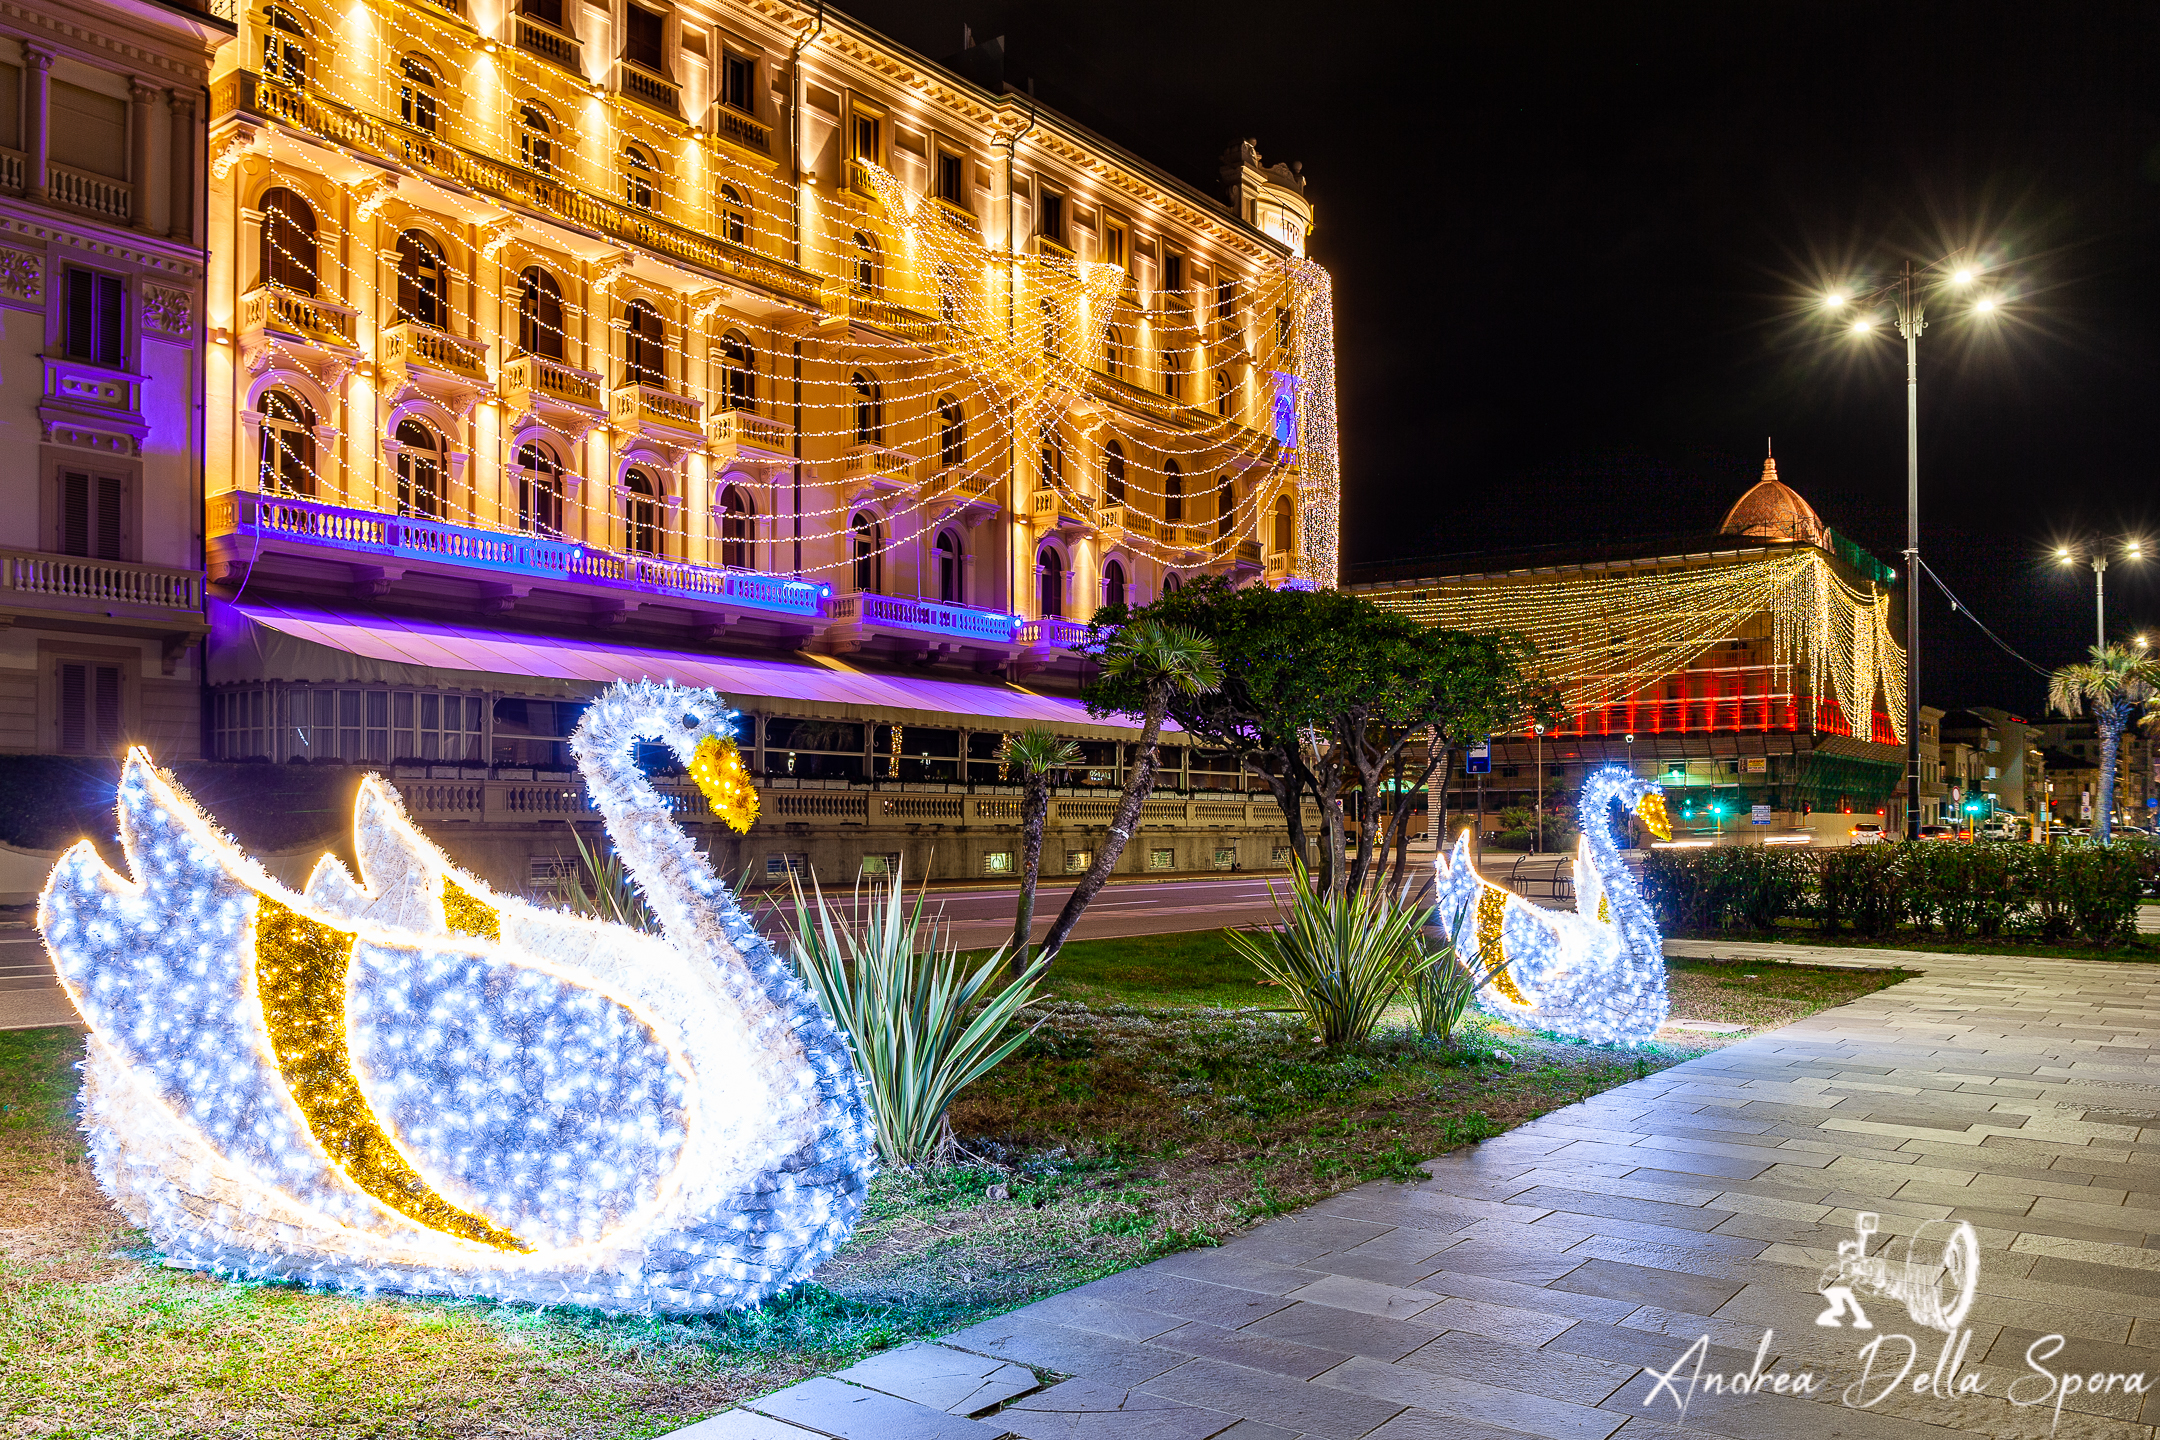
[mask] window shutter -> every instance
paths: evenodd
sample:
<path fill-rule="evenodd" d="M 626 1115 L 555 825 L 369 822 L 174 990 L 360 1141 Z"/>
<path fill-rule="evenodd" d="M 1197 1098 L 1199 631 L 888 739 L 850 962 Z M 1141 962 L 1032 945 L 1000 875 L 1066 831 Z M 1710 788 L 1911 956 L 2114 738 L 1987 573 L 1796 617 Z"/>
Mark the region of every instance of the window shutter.
<path fill-rule="evenodd" d="M 96 515 L 95 558 L 114 560 L 121 559 L 122 483 L 118 477 L 98 477 L 96 488 Z"/>
<path fill-rule="evenodd" d="M 58 668 L 59 680 L 59 747 L 64 753 L 83 753 L 87 750 L 88 692 L 88 666 L 62 663 Z"/>
<path fill-rule="evenodd" d="M 98 274 L 96 281 L 97 328 L 96 333 L 95 358 L 100 364 L 118 366 L 123 362 L 124 340 L 125 290 L 123 281 L 118 277 Z"/>
<path fill-rule="evenodd" d="M 109 754 L 118 746 L 121 736 L 121 676 L 119 666 L 93 666 L 95 741 L 95 753 Z"/>
<path fill-rule="evenodd" d="M 116 476 L 103 476 L 77 471 L 63 471 L 60 476 L 60 552 L 88 558 L 121 559 L 123 546 L 123 480 Z"/>
<path fill-rule="evenodd" d="M 65 554 L 87 556 L 90 552 L 92 476 L 83 472 L 63 471 L 61 477 L 61 519 L 60 550 Z"/>
<path fill-rule="evenodd" d="M 57 665 L 58 691 L 59 750 L 68 754 L 111 754 L 122 739 L 123 682 L 120 666 L 65 662 Z"/>

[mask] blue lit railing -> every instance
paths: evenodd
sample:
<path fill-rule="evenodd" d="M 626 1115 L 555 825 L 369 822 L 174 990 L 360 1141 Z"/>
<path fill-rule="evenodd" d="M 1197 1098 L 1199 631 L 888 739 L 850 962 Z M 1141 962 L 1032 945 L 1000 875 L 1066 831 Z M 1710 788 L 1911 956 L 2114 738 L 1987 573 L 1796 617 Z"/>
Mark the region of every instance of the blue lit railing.
<path fill-rule="evenodd" d="M 537 535 L 460 526 L 435 520 L 348 509 L 292 498 L 237 491 L 212 498 L 210 533 L 255 538 L 276 537 L 388 558 L 445 562 L 492 574 L 624 588 L 816 618 L 823 617 L 826 587 L 811 582 L 746 570 L 592 549 L 576 542 Z"/>
<path fill-rule="evenodd" d="M 830 615 L 837 622 L 857 621 L 870 628 L 916 630 L 1006 645 L 1015 641 L 1021 622 L 1010 614 L 954 604 L 866 593 L 837 596 L 830 604 Z"/>

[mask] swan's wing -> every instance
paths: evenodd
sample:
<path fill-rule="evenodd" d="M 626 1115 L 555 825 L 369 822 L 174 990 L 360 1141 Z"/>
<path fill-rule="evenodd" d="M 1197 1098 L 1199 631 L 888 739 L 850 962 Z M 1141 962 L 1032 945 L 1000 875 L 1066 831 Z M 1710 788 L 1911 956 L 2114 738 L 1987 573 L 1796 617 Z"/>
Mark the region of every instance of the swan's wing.
<path fill-rule="evenodd" d="M 1477 898 L 1483 884 L 1470 861 L 1468 832 L 1460 836 L 1446 860 L 1436 860 L 1436 919 L 1441 927 L 1449 931 L 1459 953 L 1468 953 L 1475 945 Z"/>
<path fill-rule="evenodd" d="M 359 882 L 334 857 L 326 855 L 316 866 L 308 885 L 308 899 L 325 910 L 356 923 L 366 922 L 415 936 L 450 934 L 435 877 L 452 868 L 448 859 L 410 820 L 395 789 L 375 774 L 363 778 L 355 803 L 353 841 L 360 866 Z"/>

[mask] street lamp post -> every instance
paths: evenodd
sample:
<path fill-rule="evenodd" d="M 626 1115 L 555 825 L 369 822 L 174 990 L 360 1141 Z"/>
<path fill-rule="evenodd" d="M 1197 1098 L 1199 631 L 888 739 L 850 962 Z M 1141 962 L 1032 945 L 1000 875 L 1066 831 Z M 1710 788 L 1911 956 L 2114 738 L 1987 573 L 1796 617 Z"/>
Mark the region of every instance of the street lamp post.
<path fill-rule="evenodd" d="M 2068 546 L 2059 547 L 2056 553 L 2059 563 L 2072 566 L 2082 559 L 2088 562 L 2096 579 L 2096 647 L 2104 648 L 2106 644 L 2104 609 L 2104 595 L 2105 575 L 2110 563 L 2109 546 L 2105 541 L 2091 545 L 2089 554 L 2081 554 L 2078 549 Z M 2142 544 L 2133 538 L 2122 542 L 2121 558 L 2128 561 L 2142 560 Z"/>
<path fill-rule="evenodd" d="M 1907 531 L 1905 551 L 1907 586 L 1907 718 L 1906 818 L 1904 832 L 1908 840 L 1917 834 L 1921 811 L 1919 662 L 1920 658 L 1918 596 L 1921 566 L 1919 536 L 1919 477 L 1917 344 L 1926 327 L 1924 287 L 1931 275 L 1961 287 L 1973 283 L 1978 273 L 1959 251 L 1926 265 L 1916 266 L 1908 259 L 1896 279 L 1857 296 L 1835 291 L 1824 297 L 1824 307 L 1835 310 L 1854 305 L 1861 312 L 1850 327 L 1855 336 L 1871 334 L 1876 321 L 1869 311 L 1889 301 L 1894 310 L 1896 329 L 1905 342 L 1907 407 Z M 1972 307 L 1977 314 L 1992 314 L 1998 307 L 1995 297 L 1984 295 Z"/>
<path fill-rule="evenodd" d="M 1535 778 L 1535 802 L 1532 820 L 1532 854 L 1542 853 L 1542 736 L 1544 728 L 1541 722 L 1534 724 L 1536 755 L 1534 768 Z"/>

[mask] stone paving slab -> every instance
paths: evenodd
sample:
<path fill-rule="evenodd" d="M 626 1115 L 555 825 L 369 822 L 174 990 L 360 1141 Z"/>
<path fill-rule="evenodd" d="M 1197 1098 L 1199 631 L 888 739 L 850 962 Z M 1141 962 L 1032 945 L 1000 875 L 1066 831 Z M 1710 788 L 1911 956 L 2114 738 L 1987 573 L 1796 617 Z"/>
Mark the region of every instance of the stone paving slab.
<path fill-rule="evenodd" d="M 1722 942 L 1668 942 L 1675 955 L 1923 971 L 1913 980 L 1639 1080 L 1427 1163 L 1425 1181 L 1366 1185 L 1208 1250 L 1173 1256 L 817 1382 L 681 1432 L 698 1440 L 801 1440 L 801 1436 L 1011 1434 L 1025 1440 L 1927 1440 L 1958 1433 L 2018 1440 L 2153 1440 L 2160 1417 L 2160 966 Z M 1920 1268 L 1907 1292 L 1859 1294 L 1873 1329 L 1819 1325 L 1822 1283 L 1863 1212 L 1876 1216 L 1867 1255 Z M 1972 1227 L 1978 1272 L 1955 1371 L 1937 1370 L 1949 1342 L 1901 1297 L 1951 1291 L 1936 1261 L 1960 1221 Z M 994 1408 L 945 1413 L 951 1405 L 1038 1381 Z M 894 1406 L 891 1430 L 861 1430 L 871 1403 Z"/>

